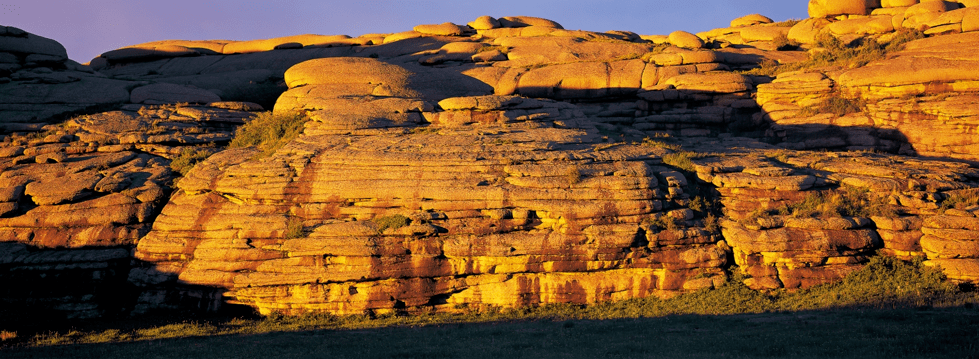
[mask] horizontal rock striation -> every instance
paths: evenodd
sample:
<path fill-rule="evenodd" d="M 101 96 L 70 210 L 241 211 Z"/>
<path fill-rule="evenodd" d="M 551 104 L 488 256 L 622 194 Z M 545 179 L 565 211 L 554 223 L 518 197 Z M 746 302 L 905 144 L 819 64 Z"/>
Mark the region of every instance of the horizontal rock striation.
<path fill-rule="evenodd" d="M 699 179 L 715 186 L 726 218 L 720 222 L 724 240 L 731 247 L 734 261 L 749 278 L 745 283 L 753 289 L 800 288 L 832 282 L 861 267 L 869 256 L 884 254 L 903 258 L 926 257 L 929 264 L 938 264 L 942 257 L 925 249 L 930 245 L 929 228 L 922 223 L 947 223 L 942 219 L 955 214 L 960 227 L 970 222 L 979 206 L 966 211 L 940 208 L 943 199 L 961 194 L 975 185 L 979 172 L 965 164 L 926 162 L 904 157 L 850 153 L 830 156 L 820 153 L 779 149 L 743 150 L 749 139 L 728 139 L 720 141 L 691 143 L 683 147 L 709 154 L 693 161 Z M 969 280 L 964 276 L 949 272 L 949 279 Z M 954 258 L 968 258 L 969 254 L 959 252 Z M 969 261 L 950 264 L 968 266 Z M 955 248 L 968 252 L 967 245 Z"/>
<path fill-rule="evenodd" d="M 4 282 L 8 284 L 5 316 L 33 312 L 42 308 L 51 316 L 81 317 L 126 314 L 138 293 L 127 283 L 133 262 L 132 249 L 149 231 L 155 219 L 168 200 L 176 174 L 170 168 L 171 161 L 195 146 L 212 146 L 229 142 L 233 129 L 252 116 L 251 112 L 217 107 L 171 105 L 151 107 L 134 106 L 127 109 L 74 118 L 60 125 L 47 125 L 41 133 L 14 133 L 0 144 L 0 246 L 0 268 L 6 268 Z M 248 104 L 215 103 L 215 106 L 247 108 Z"/>
<path fill-rule="evenodd" d="M 375 60 L 332 59 L 303 64 L 320 68 L 315 79 L 286 73 L 296 86 L 282 100 L 312 112 L 304 135 L 268 159 L 240 162 L 245 156 L 232 152 L 220 153 L 194 169 L 178 186 L 179 190 L 137 248 L 137 257 L 172 272 L 171 281 L 226 288 L 232 301 L 254 306 L 264 313 L 323 311 L 358 314 L 366 310 L 423 309 L 449 310 L 464 305 L 521 306 L 554 303 L 586 303 L 658 295 L 713 286 L 721 278 L 726 259 L 716 233 L 701 228 L 691 211 L 683 209 L 685 178 L 660 163 L 666 149 L 623 144 L 607 147 L 596 126 L 571 104 L 513 96 L 452 97 L 435 104 L 424 101 L 425 85 L 409 86 L 403 77 L 379 78 L 399 71 L 359 71 L 387 65 Z M 661 218 L 692 224 L 688 230 L 663 231 L 651 224 Z M 333 91 L 333 98 L 288 96 L 298 91 L 309 94 Z M 358 106 L 320 106 L 324 101 L 357 101 Z M 418 97 L 374 96 L 379 91 Z M 339 81 L 347 92 L 337 91 Z"/>
<path fill-rule="evenodd" d="M 680 294 L 720 286 L 739 271 L 753 290 L 798 290 L 839 280 L 877 255 L 924 259 L 956 283 L 979 283 L 976 225 L 979 172 L 969 164 L 975 159 L 972 7 L 949 2 L 811 1 L 809 20 L 776 23 L 760 14 L 737 18 L 727 27 L 696 34 L 640 35 L 626 31 L 595 32 L 565 29 L 554 21 L 531 17 L 481 17 L 468 24 L 424 24 L 402 33 L 349 36 L 303 35 L 256 41 L 159 41 L 106 52 L 85 67 L 68 61 L 57 44 L 10 27 L 0 31 L 0 104 L 0 126 L 0 250 L 0 267 L 18 275 L 0 275 L 22 287 L 41 280 L 46 288 L 90 277 L 98 289 L 88 293 L 76 285 L 46 292 L 36 302 L 73 317 L 109 315 L 113 306 L 130 313 L 189 309 L 215 310 L 226 303 L 246 305 L 264 314 L 426 312 L 598 302 Z M 223 148 L 258 109 L 275 106 L 272 116 L 306 118 L 299 136 L 277 149 Z M 847 50 L 874 44 L 882 53 L 863 62 L 811 65 L 835 43 Z M 206 158 L 180 177 L 170 166 L 189 157 Z M 766 76 L 757 71 L 795 63 L 803 70 Z M 24 295 L 8 295 L 10 308 L 33 310 Z M 91 111 L 58 125 L 45 124 L 70 111 Z M 881 45 L 917 36 L 901 50 Z M 74 100 L 72 96 L 106 96 L 112 100 Z M 113 300 L 112 289 L 127 294 Z"/>

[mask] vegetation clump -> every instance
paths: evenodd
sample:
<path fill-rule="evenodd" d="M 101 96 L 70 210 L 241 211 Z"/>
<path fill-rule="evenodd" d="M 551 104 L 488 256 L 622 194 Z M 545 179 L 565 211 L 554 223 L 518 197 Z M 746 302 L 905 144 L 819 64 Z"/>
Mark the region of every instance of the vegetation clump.
<path fill-rule="evenodd" d="M 680 145 L 672 143 L 668 143 L 663 140 L 654 139 L 647 137 L 639 144 L 645 147 L 662 148 L 667 149 L 674 151 L 678 151 L 682 148 Z"/>
<path fill-rule="evenodd" d="M 861 67 L 873 61 L 884 59 L 887 54 L 902 50 L 907 42 L 926 37 L 920 30 L 904 29 L 895 34 L 888 42 L 878 42 L 875 38 L 867 37 L 851 43 L 846 43 L 829 34 L 825 33 L 818 36 L 808 59 L 804 61 L 783 64 L 773 61 L 767 61 L 760 63 L 760 67 L 745 72 L 745 74 L 775 77 L 781 73 L 809 69 L 836 66 L 848 69 Z"/>
<path fill-rule="evenodd" d="M 854 113 L 860 113 L 866 105 L 866 103 L 863 99 L 857 98 L 846 98 L 838 95 L 834 95 L 818 105 L 807 107 L 800 112 L 799 116 L 809 117 L 821 114 L 832 114 L 839 117 Z"/>
<path fill-rule="evenodd" d="M 179 155 L 171 161 L 170 168 L 184 177 L 195 165 L 205 160 L 212 155 L 220 151 L 218 148 L 212 147 L 188 147 L 182 149 Z"/>
<path fill-rule="evenodd" d="M 965 210 L 979 206 L 979 190 L 962 190 L 947 194 L 945 199 L 941 203 L 939 210 L 942 212 L 952 209 Z"/>
<path fill-rule="evenodd" d="M 270 112 L 266 112 L 255 115 L 236 131 L 234 138 L 229 145 L 232 148 L 257 147 L 263 156 L 268 156 L 297 137 L 302 133 L 305 123 L 310 120 L 305 116 L 300 114 L 274 114 Z"/>
<path fill-rule="evenodd" d="M 409 225 L 411 221 L 408 217 L 398 214 L 400 215 L 395 215 L 387 216 L 376 218 L 374 220 L 378 227 L 378 231 L 381 233 L 385 232 L 388 229 L 396 230 Z"/>
<path fill-rule="evenodd" d="M 886 197 L 877 195 L 866 189 L 853 187 L 844 187 L 840 190 L 815 193 L 809 194 L 800 202 L 782 207 L 778 210 L 779 214 L 792 216 L 797 218 L 814 217 L 833 217 L 842 216 L 867 218 L 876 216 L 894 218 L 897 214 L 893 206 L 888 203 Z"/>
<path fill-rule="evenodd" d="M 298 217 L 289 216 L 286 223 L 285 239 L 291 239 L 302 238 L 306 236 L 306 234 L 302 219 Z"/>
<path fill-rule="evenodd" d="M 697 154 L 693 152 L 685 151 L 680 151 L 672 153 L 663 156 L 663 162 L 669 165 L 691 173 L 697 172 L 691 159 L 696 158 Z"/>

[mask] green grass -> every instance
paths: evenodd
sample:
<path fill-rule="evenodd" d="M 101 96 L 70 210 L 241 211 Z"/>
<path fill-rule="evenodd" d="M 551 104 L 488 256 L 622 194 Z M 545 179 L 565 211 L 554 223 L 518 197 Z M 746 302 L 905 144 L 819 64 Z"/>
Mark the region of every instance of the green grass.
<path fill-rule="evenodd" d="M 184 177 L 196 164 L 202 162 L 215 153 L 219 152 L 219 149 L 212 147 L 189 147 L 182 149 L 180 155 L 173 159 L 170 164 L 170 168 Z"/>
<path fill-rule="evenodd" d="M 260 150 L 263 156 L 268 156 L 300 135 L 308 118 L 299 114 L 275 115 L 271 112 L 264 112 L 256 115 L 237 130 L 229 148 L 256 147 Z"/>

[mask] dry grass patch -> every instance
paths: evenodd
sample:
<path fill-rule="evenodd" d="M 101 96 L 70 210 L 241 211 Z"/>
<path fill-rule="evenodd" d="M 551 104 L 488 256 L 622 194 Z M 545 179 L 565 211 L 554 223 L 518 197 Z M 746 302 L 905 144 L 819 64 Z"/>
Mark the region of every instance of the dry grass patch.
<path fill-rule="evenodd" d="M 233 148 L 254 147 L 258 148 L 263 156 L 269 156 L 277 150 L 297 137 L 302 133 L 305 123 L 310 120 L 305 116 L 300 114 L 274 114 L 270 112 L 264 112 L 256 115 L 249 120 L 236 131 L 234 137 L 229 146 Z"/>
<path fill-rule="evenodd" d="M 915 30 L 903 29 L 895 34 L 893 38 L 886 42 L 880 43 L 875 39 L 868 37 L 850 44 L 844 43 L 832 35 L 824 34 L 818 36 L 808 59 L 800 62 L 781 64 L 774 61 L 767 61 L 760 63 L 758 68 L 743 72 L 744 74 L 774 77 L 781 73 L 802 70 L 836 66 L 848 69 L 861 67 L 873 61 L 884 59 L 888 54 L 902 50 L 907 42 L 926 37 L 923 32 Z"/>
<path fill-rule="evenodd" d="M 220 148 L 199 146 L 197 147 L 189 147 L 182 149 L 180 154 L 170 162 L 170 168 L 184 177 L 196 164 L 202 162 L 212 155 L 220 151 Z"/>

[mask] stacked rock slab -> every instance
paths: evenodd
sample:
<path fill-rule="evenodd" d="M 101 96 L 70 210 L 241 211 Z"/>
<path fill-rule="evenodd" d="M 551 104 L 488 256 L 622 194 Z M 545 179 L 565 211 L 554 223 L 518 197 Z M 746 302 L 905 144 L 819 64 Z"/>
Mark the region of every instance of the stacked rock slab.
<path fill-rule="evenodd" d="M 923 263 L 941 268 L 948 278 L 959 281 L 976 283 L 979 279 L 977 275 L 979 267 L 979 238 L 976 234 L 979 229 L 979 221 L 973 211 L 946 211 L 943 215 L 926 218 L 923 223 L 921 230 L 923 234 L 920 240 L 921 247 L 929 260 Z"/>
<path fill-rule="evenodd" d="M 745 283 L 754 289 L 801 288 L 835 281 L 861 267 L 868 257 L 878 252 L 903 258 L 927 257 L 929 264 L 941 265 L 948 263 L 947 275 L 956 281 L 971 281 L 967 267 L 974 265 L 971 238 L 964 229 L 970 227 L 974 212 L 940 208 L 944 198 L 969 194 L 979 176 L 979 172 L 964 164 L 920 161 L 912 158 L 891 155 L 827 154 L 773 148 L 745 138 L 731 138 L 715 141 L 684 142 L 684 148 L 703 153 L 724 153 L 721 157 L 708 155 L 694 161 L 698 179 L 715 185 L 724 208 L 723 237 L 732 250 L 735 262 L 749 278 Z M 849 201 L 863 209 L 862 217 L 844 213 L 830 213 L 817 216 L 792 210 L 804 202 L 824 206 L 835 196 L 847 196 L 842 192 L 849 192 Z M 875 213 L 872 208 L 885 208 Z"/>
<path fill-rule="evenodd" d="M 783 142 L 786 147 L 798 149 L 839 148 L 854 150 L 880 150 L 888 152 L 976 161 L 976 146 L 969 128 L 975 122 L 976 76 L 973 70 L 976 61 L 973 49 L 979 42 L 979 34 L 969 33 L 926 38 L 908 43 L 905 49 L 888 58 L 855 69 L 783 73 L 772 83 L 758 86 L 757 100 L 773 124 L 769 134 Z M 805 109 L 819 106 L 829 100 L 841 100 L 861 104 L 860 112 L 844 115 L 806 113 Z"/>
<path fill-rule="evenodd" d="M 37 305 L 51 310 L 44 314 L 54 317 L 88 317 L 122 314 L 132 307 L 136 292 L 128 282 L 132 261 L 131 250 L 139 239 L 148 233 L 157 215 L 167 201 L 175 175 L 169 166 L 171 160 L 194 146 L 214 146 L 229 141 L 233 130 L 252 114 L 247 111 L 222 108 L 256 109 L 252 105 L 237 103 L 216 103 L 210 106 L 183 106 L 131 107 L 123 110 L 76 117 L 60 125 L 47 125 L 42 132 L 12 134 L 0 143 L 0 244 L 4 249 L 0 262 L 4 275 L 4 316 L 11 320 L 36 313 Z M 25 306 L 35 306 L 29 310 L 21 310 Z"/>
<path fill-rule="evenodd" d="M 0 26 L 0 131 L 16 130 L 26 128 L 40 128 L 52 117 L 63 116 L 102 106 L 113 105 L 129 101 L 129 89 L 134 86 L 134 82 L 109 79 L 87 67 L 68 59 L 65 48 L 56 41 L 32 34 L 13 27 Z"/>
<path fill-rule="evenodd" d="M 396 310 L 450 310 L 464 305 L 509 307 L 558 303 L 585 303 L 669 294 L 711 286 L 723 277 L 724 251 L 717 246 L 718 236 L 695 225 L 692 213 L 676 204 L 686 182 L 680 174 L 659 164 L 663 149 L 622 144 L 605 148 L 594 124 L 572 105 L 515 96 L 451 97 L 434 104 L 425 94 L 444 87 L 441 83 L 412 84 L 406 70 L 370 71 L 394 65 L 368 59 L 326 59 L 300 64 L 285 75 L 295 87 L 282 98 L 294 109 L 307 109 L 311 118 L 304 135 L 269 158 L 242 162 L 247 156 L 226 152 L 215 156 L 190 173 L 154 225 L 154 230 L 138 244 L 137 257 L 165 268 L 183 283 L 225 288 L 231 301 L 252 305 L 264 313 L 322 311 L 341 313 Z M 664 231 L 650 224 L 664 216 L 693 225 L 688 230 Z M 319 110 L 320 104 L 356 100 L 358 105 Z"/>

